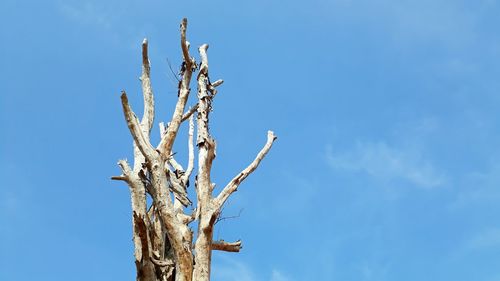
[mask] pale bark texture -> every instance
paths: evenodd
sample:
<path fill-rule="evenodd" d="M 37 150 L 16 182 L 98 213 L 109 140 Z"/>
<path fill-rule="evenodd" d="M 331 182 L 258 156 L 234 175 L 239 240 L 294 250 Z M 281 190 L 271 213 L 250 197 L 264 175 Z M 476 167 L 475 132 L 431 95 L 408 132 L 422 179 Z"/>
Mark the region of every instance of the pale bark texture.
<path fill-rule="evenodd" d="M 210 175 L 213 161 L 216 155 L 216 143 L 209 130 L 209 115 L 212 110 L 212 103 L 217 93 L 217 89 L 224 81 L 209 82 L 208 45 L 204 44 L 198 48 L 201 63 L 197 64 L 189 52 L 189 43 L 186 39 L 187 20 L 183 18 L 180 28 L 180 42 L 183 61 L 179 72 L 178 98 L 169 123 L 160 123 L 160 131 L 161 139 L 155 147 L 149 138 L 154 123 L 155 111 L 154 99 L 150 76 L 150 64 L 148 56 L 148 41 L 144 40 L 142 46 L 142 72 L 141 79 L 144 104 L 144 114 L 140 120 L 130 107 L 125 90 L 121 95 L 121 101 L 126 122 L 134 142 L 134 162 L 132 168 L 126 160 L 119 160 L 118 164 L 122 171 L 121 175 L 112 177 L 112 179 L 124 181 L 128 184 L 131 198 L 133 239 L 137 281 L 210 281 L 211 263 L 211 254 L 213 250 L 232 252 L 239 252 L 243 246 L 240 242 L 213 241 L 214 226 L 226 201 L 237 189 L 243 180 L 255 170 L 268 152 L 276 138 L 272 131 L 268 131 L 266 143 L 253 161 L 232 179 L 218 194 L 214 194 L 214 184 Z M 188 121 L 188 157 L 185 168 L 174 158 L 175 154 L 172 149 L 180 127 L 186 121 Z M 190 92 L 191 79 L 196 71 L 197 101 L 187 109 Z M 194 182 L 196 198 L 188 198 L 189 182 Z M 197 220 L 196 233 L 189 225 Z M 197 174 L 191 175 L 195 168 L 197 162 Z M 198 150 L 197 156 L 195 152 L 195 143 Z M 148 205 L 147 196 L 152 199 Z M 196 128 L 196 139 L 194 134 Z"/>

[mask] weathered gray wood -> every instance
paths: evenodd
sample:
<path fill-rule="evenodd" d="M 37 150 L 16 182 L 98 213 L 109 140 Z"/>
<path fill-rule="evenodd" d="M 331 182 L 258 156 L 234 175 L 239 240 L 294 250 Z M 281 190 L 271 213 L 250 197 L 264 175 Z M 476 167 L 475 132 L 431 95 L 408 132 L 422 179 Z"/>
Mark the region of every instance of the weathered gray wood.
<path fill-rule="evenodd" d="M 183 63 L 178 91 L 178 99 L 171 119 L 167 126 L 160 122 L 160 143 L 155 147 L 151 144 L 150 135 L 155 116 L 155 107 L 150 75 L 150 64 L 148 56 L 148 42 L 145 38 L 142 45 L 142 71 L 141 80 L 144 103 L 144 113 L 140 122 L 128 102 L 127 94 L 123 91 L 121 97 L 123 110 L 126 122 L 134 142 L 134 164 L 132 169 L 126 160 L 120 160 L 118 164 L 122 171 L 121 175 L 112 177 L 113 180 L 125 181 L 129 186 L 131 197 L 133 237 L 135 262 L 137 270 L 137 281 L 210 281 L 211 255 L 213 250 L 236 252 L 241 251 L 241 241 L 231 242 L 213 241 L 213 229 L 225 202 L 237 189 L 243 180 L 255 170 L 268 152 L 276 138 L 273 132 L 268 131 L 267 142 L 250 165 L 233 178 L 215 198 L 212 193 L 215 185 L 210 176 L 213 161 L 216 155 L 216 143 L 209 131 L 209 116 L 217 89 L 224 81 L 220 80 L 210 83 L 207 44 L 200 46 L 199 51 L 201 62 L 197 79 L 197 103 L 185 111 L 190 92 L 190 83 L 193 72 L 197 70 L 196 61 L 189 55 L 189 43 L 186 38 L 187 20 L 183 18 L 180 29 Z M 175 158 L 172 148 L 181 124 L 189 119 L 188 140 L 188 156 L 186 170 Z M 196 196 L 194 210 L 188 212 L 185 207 L 191 205 L 187 190 L 194 167 L 195 157 L 194 145 L 195 113 L 196 115 L 196 137 L 198 170 L 194 181 Z M 193 231 L 188 224 L 196 220 L 198 221 L 197 239 L 193 242 Z M 152 199 L 152 204 L 148 207 L 146 197 L 148 193 Z"/>

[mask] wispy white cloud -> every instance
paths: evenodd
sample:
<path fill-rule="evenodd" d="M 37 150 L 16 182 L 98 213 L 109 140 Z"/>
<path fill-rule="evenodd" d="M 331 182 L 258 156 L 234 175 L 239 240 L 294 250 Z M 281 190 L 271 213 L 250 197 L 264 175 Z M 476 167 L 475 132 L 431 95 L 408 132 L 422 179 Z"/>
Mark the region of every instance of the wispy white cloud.
<path fill-rule="evenodd" d="M 466 248 L 470 250 L 474 250 L 495 249 L 500 249 L 500 228 L 489 228 L 477 234 L 469 240 L 466 244 Z"/>
<path fill-rule="evenodd" d="M 424 0 L 402 1 L 382 0 L 378 1 L 362 0 L 355 1 L 349 0 L 336 0 L 327 2 L 332 6 L 324 11 L 333 11 L 336 15 L 333 19 L 348 23 L 357 23 L 362 22 L 392 37 L 392 43 L 405 45 L 411 48 L 416 48 L 412 43 L 421 42 L 430 42 L 452 48 L 456 48 L 473 41 L 475 35 L 478 31 L 477 24 L 478 16 L 468 7 L 461 2 L 442 0 Z M 481 0 L 476 7 L 483 7 L 487 9 L 491 1 Z"/>
<path fill-rule="evenodd" d="M 111 27 L 111 22 L 112 16 L 101 8 L 91 1 L 83 1 L 79 2 L 61 2 L 59 6 L 62 14 L 66 17 L 81 24 L 88 25 L 92 25 L 107 29 Z"/>
<path fill-rule="evenodd" d="M 451 210 L 455 210 L 467 207 L 474 206 L 479 207 L 496 206 L 500 199 L 500 165 L 495 163 L 489 170 L 482 172 L 471 172 L 463 176 L 463 178 L 460 183 L 460 188 L 454 201 L 449 206 Z"/>
<path fill-rule="evenodd" d="M 255 281 L 259 280 L 256 275 L 253 271 L 247 264 L 236 259 L 230 258 L 226 256 L 216 254 L 214 260 L 212 271 L 212 279 L 220 281 L 232 281 L 236 280 L 241 281 Z M 283 272 L 273 268 L 269 281 L 293 281 Z"/>
<path fill-rule="evenodd" d="M 381 141 L 379 142 L 357 142 L 354 148 L 350 150 L 341 152 L 335 152 L 331 146 L 327 146 L 327 158 L 328 162 L 332 168 L 364 172 L 377 179 L 386 180 L 402 179 L 410 182 L 419 187 L 430 188 L 441 186 L 447 182 L 446 176 L 435 168 L 429 160 L 425 159 L 419 151 L 412 149 L 403 149 L 389 145 Z"/>
<path fill-rule="evenodd" d="M 270 281 L 291 281 L 291 279 L 286 276 L 281 272 L 275 269 L 272 272 L 271 278 Z"/>
<path fill-rule="evenodd" d="M 249 267 L 245 264 L 235 259 L 225 258 L 220 258 L 213 264 L 212 271 L 212 276 L 214 280 L 225 281 L 231 281 L 235 280 L 246 281 L 253 281 L 257 280 L 252 272 Z"/>
<path fill-rule="evenodd" d="M 483 58 L 489 61 L 499 56 L 500 40 L 493 30 L 484 24 L 491 20 L 485 20 L 485 11 L 497 9 L 499 4 L 496 0 L 476 0 L 473 5 L 465 1 L 431 0 L 418 0 L 402 1 L 382 0 L 378 1 L 364 0 L 335 0 L 326 2 L 328 6 L 319 11 L 328 23 L 334 26 L 339 25 L 343 27 L 347 25 L 361 26 L 367 30 L 376 33 L 378 38 L 384 38 L 385 48 L 391 48 L 396 53 L 418 53 L 429 48 L 443 51 L 441 56 L 434 56 L 432 60 L 422 61 L 419 66 L 413 67 L 413 71 L 419 71 L 424 69 L 436 73 L 428 76 L 444 76 L 455 75 L 464 76 L 465 81 L 470 80 L 470 74 L 481 70 Z M 486 46 L 481 46 L 481 54 L 478 58 L 477 49 L 478 42 L 488 42 Z M 490 87 L 491 82 L 483 82 L 484 87 Z M 473 95 L 477 95 L 477 86 Z M 335 20 L 336 24 L 330 23 Z M 471 53 L 476 55 L 471 57 Z"/>
<path fill-rule="evenodd" d="M 473 254 L 478 254 L 490 252 L 498 252 L 500 249 L 500 227 L 486 227 L 470 235 L 461 241 L 449 254 L 449 258 L 452 260 L 460 260 L 470 256 Z"/>

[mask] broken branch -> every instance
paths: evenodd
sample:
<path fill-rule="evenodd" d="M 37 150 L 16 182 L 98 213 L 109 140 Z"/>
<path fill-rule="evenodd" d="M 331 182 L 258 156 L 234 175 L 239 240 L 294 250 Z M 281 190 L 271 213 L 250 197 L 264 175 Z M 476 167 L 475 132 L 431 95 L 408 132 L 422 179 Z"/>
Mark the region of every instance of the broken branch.
<path fill-rule="evenodd" d="M 242 244 L 241 240 L 239 240 L 235 242 L 228 242 L 221 240 L 217 241 L 213 241 L 212 244 L 212 250 L 224 251 L 229 252 L 239 252 L 242 248 Z"/>
<path fill-rule="evenodd" d="M 148 56 L 148 43 L 147 39 L 144 39 L 142 45 L 142 74 L 140 79 L 142 83 L 142 87 L 144 103 L 144 111 L 143 116 L 141 121 L 141 125 L 144 133 L 149 141 L 149 135 L 153 125 L 154 119 L 154 100 L 153 93 L 151 85 L 150 72 L 150 64 Z"/>

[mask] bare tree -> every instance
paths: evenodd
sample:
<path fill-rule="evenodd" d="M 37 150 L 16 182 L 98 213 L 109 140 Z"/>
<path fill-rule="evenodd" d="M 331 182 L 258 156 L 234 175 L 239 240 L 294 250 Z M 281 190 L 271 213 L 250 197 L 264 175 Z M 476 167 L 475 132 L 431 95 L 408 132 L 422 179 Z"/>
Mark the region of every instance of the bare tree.
<path fill-rule="evenodd" d="M 270 149 L 276 138 L 272 131 L 268 131 L 266 143 L 253 161 L 230 181 L 218 194 L 214 195 L 214 184 L 211 179 L 211 167 L 216 154 L 216 143 L 209 131 L 209 114 L 212 109 L 212 102 L 217 92 L 217 88 L 223 81 L 210 82 L 207 52 L 208 44 L 199 47 L 201 62 L 199 66 L 189 52 L 189 43 L 186 39 L 187 20 L 183 18 L 180 29 L 183 60 L 178 88 L 178 98 L 172 118 L 166 125 L 160 123 L 161 140 L 156 147 L 151 144 L 150 134 L 154 121 L 155 110 L 153 93 L 150 78 L 150 65 L 148 57 L 148 41 L 144 40 L 142 46 L 142 73 L 141 78 L 144 103 L 144 113 L 140 121 L 129 105 L 126 93 L 122 91 L 121 100 L 126 121 L 134 142 L 134 163 L 132 168 L 125 160 L 119 160 L 118 164 L 123 172 L 111 179 L 125 181 L 129 187 L 131 196 L 133 236 L 138 281 L 171 281 L 201 281 L 210 280 L 211 262 L 211 254 L 213 250 L 236 252 L 241 250 L 241 241 L 231 242 L 213 241 L 214 226 L 226 201 L 237 189 L 243 180 L 254 171 Z M 181 124 L 189 119 L 188 142 L 188 157 L 186 169 L 177 162 L 172 152 L 172 148 Z M 195 156 L 194 149 L 194 136 L 195 123 L 192 118 L 196 113 L 196 146 L 198 147 L 197 164 L 198 171 L 195 180 L 196 199 L 191 200 L 188 196 L 187 190 L 194 167 Z M 192 75 L 197 70 L 197 103 L 186 111 Z M 197 221 L 197 229 L 195 242 L 190 224 Z M 193 204 L 193 200 L 195 205 L 193 211 L 189 212 L 187 207 Z M 147 195 L 152 203 L 148 205 Z"/>

